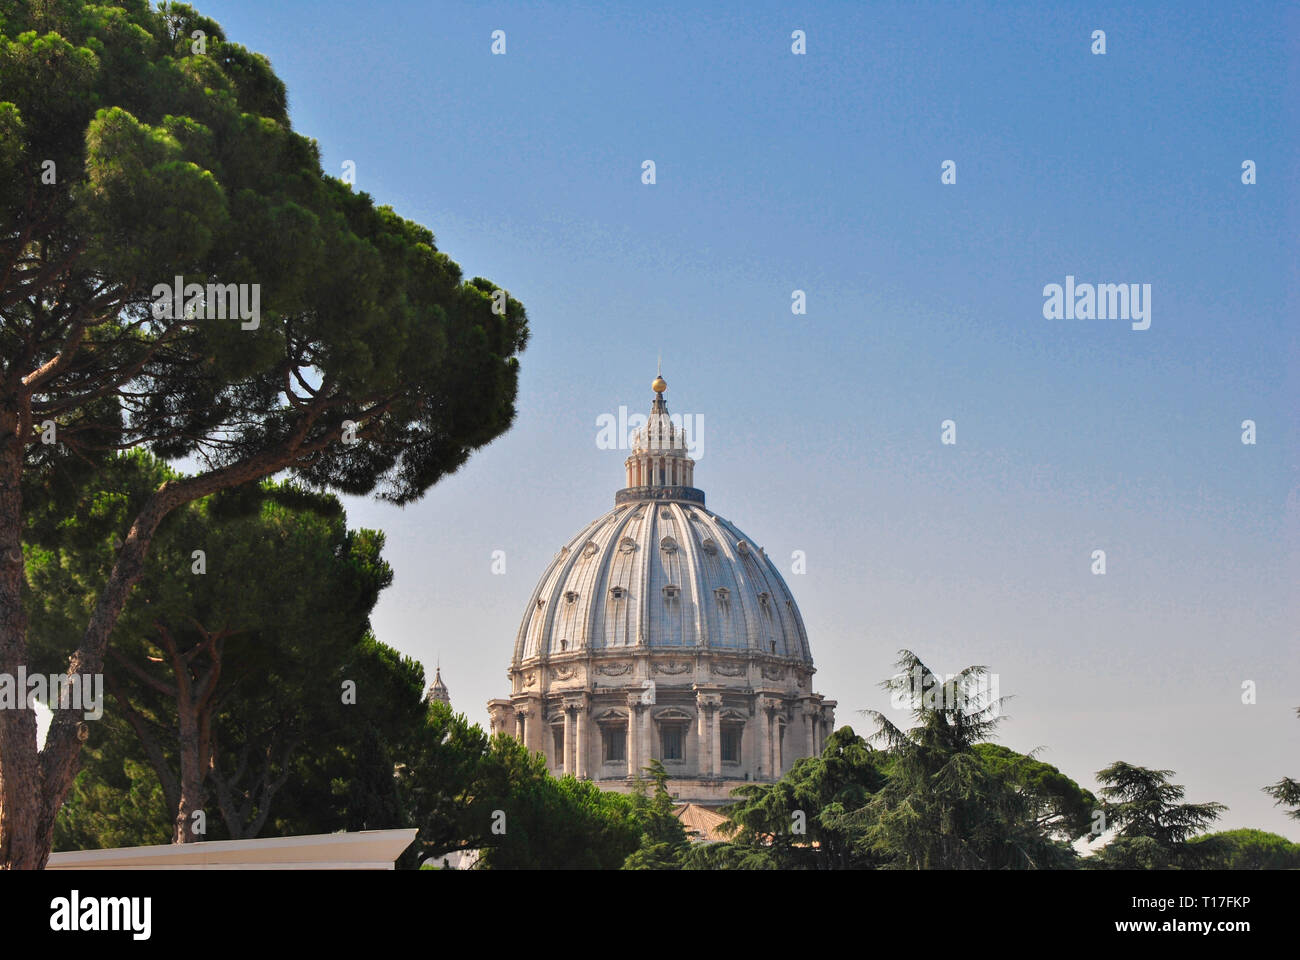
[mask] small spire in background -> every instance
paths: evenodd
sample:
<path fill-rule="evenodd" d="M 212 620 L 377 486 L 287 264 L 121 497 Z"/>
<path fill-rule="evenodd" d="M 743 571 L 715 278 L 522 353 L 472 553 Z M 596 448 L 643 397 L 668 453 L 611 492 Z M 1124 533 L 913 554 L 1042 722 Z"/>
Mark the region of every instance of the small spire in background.
<path fill-rule="evenodd" d="M 426 701 L 432 701 L 436 700 L 444 703 L 450 706 L 450 698 L 448 689 L 442 680 L 440 674 L 440 657 L 435 670 L 435 677 L 426 694 Z"/>

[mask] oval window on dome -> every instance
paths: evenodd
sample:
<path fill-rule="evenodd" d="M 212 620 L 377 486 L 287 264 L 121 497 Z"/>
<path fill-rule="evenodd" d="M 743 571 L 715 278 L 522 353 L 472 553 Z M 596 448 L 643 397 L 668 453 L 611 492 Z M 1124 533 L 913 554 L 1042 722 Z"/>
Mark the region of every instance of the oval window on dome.
<path fill-rule="evenodd" d="M 741 539 L 737 544 L 737 552 L 743 556 L 747 555 L 751 552 L 751 548 L 747 541 Z"/>
<path fill-rule="evenodd" d="M 598 551 L 598 547 L 596 543 L 592 541 L 588 541 L 583 548 L 583 558 L 589 558 L 595 555 Z"/>
<path fill-rule="evenodd" d="M 710 538 L 706 538 L 701 545 L 703 550 L 707 555 L 714 556 L 718 553 L 718 548 L 716 542 Z"/>
<path fill-rule="evenodd" d="M 661 541 L 660 548 L 667 553 L 675 553 L 679 548 L 678 542 L 672 536 L 666 536 Z"/>
<path fill-rule="evenodd" d="M 625 537 L 620 540 L 619 547 L 619 551 L 624 554 L 629 554 L 635 551 L 637 547 L 636 541 L 629 537 Z"/>

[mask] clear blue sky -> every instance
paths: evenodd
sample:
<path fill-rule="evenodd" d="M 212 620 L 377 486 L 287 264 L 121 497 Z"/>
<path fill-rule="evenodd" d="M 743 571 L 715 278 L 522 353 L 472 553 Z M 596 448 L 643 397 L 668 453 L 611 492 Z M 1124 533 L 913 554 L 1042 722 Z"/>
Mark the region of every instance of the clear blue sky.
<path fill-rule="evenodd" d="M 646 407 L 660 352 L 672 411 L 704 416 L 706 450 L 695 474 L 712 507 L 748 533 L 788 570 L 792 550 L 807 552 L 807 574 L 787 576 L 807 622 L 821 691 L 839 701 L 839 721 L 870 731 L 857 709 L 889 707 L 881 689 L 899 647 L 912 648 L 940 672 L 984 662 L 1013 699 L 1001 741 L 1052 762 L 1087 786 L 1114 759 L 1175 770 L 1192 800 L 1229 803 L 1222 825 L 1300 834 L 1259 788 L 1300 771 L 1300 707 L 1297 272 L 1300 21 L 1296 4 L 855 4 L 576 4 L 198 1 L 235 40 L 267 55 L 288 86 L 294 126 L 320 142 L 328 172 L 355 161 L 358 187 L 431 229 L 468 276 L 487 275 L 527 305 L 531 326 L 516 427 L 407 510 L 350 500 L 350 522 L 385 529 L 397 578 L 374 616 L 381 639 L 443 671 L 457 709 L 486 724 L 485 700 L 504 694 L 513 637 L 536 577 L 563 542 L 611 505 L 624 454 L 596 448 L 596 417 Z M 1134 332 L 1124 320 L 1044 320 L 1042 288 L 1069 275 L 1081 282 L 1151 283 L 1151 329 Z M 940 445 L 940 421 L 957 422 L 957 445 Z M 808 315 L 791 315 L 792 290 L 807 291 Z M 1107 575 L 1091 575 L 1092 550 L 1106 550 Z M 807 32 L 807 55 L 791 55 L 792 30 Z M 1092 30 L 1106 30 L 1107 54 L 1090 54 Z M 491 551 L 506 551 L 507 574 L 491 575 Z M 1258 423 L 1258 444 L 1240 443 L 1245 418 Z M 1241 184 L 1242 161 L 1256 162 L 1258 184 Z M 506 31 L 507 55 L 490 54 L 495 29 Z M 940 184 L 943 161 L 957 163 L 957 184 Z M 657 184 L 640 183 L 645 159 L 657 163 Z M 1242 682 L 1257 684 L 1257 704 L 1241 704 Z"/>

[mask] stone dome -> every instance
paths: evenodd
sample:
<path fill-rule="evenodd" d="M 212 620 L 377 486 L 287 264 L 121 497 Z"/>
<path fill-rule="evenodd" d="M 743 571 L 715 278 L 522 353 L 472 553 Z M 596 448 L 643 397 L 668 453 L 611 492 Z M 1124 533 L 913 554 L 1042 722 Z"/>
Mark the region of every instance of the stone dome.
<path fill-rule="evenodd" d="M 576 651 L 641 647 L 678 649 L 700 647 L 755 651 L 812 664 L 806 633 L 796 602 L 780 573 L 761 548 L 733 524 L 697 503 L 672 500 L 622 503 L 572 537 L 548 565 L 526 607 L 514 648 L 514 666 L 537 657 Z"/>
<path fill-rule="evenodd" d="M 651 760 L 662 762 L 678 798 L 706 804 L 726 802 L 738 783 L 776 781 L 798 758 L 819 753 L 833 728 L 835 703 L 812 690 L 814 668 L 803 620 L 786 581 L 761 548 L 733 524 L 707 508 L 704 492 L 696 487 L 687 431 L 669 416 L 664 396 L 668 383 L 657 375 L 649 418 L 636 433 L 624 464 L 626 485 L 615 492 L 614 507 L 568 540 L 544 570 L 525 607 L 510 663 L 511 695 L 488 702 L 492 733 L 509 733 L 546 758 L 552 771 L 598 781 L 607 789 L 632 790 Z"/>

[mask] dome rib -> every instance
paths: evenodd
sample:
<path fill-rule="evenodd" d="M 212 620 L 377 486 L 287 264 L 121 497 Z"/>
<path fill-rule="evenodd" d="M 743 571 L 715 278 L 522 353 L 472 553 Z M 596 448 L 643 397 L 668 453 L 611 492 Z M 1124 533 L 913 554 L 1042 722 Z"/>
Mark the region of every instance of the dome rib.
<path fill-rule="evenodd" d="M 688 596 L 692 614 L 691 620 L 696 645 L 703 649 L 709 646 L 702 605 L 704 601 L 700 594 L 703 570 L 699 558 L 700 549 L 694 522 L 689 517 L 689 512 L 677 504 L 673 505 L 679 516 L 684 535 L 679 536 L 680 549 L 685 553 L 684 564 L 689 571 L 688 582 L 681 585 L 684 595 L 689 590 Z"/>
<path fill-rule="evenodd" d="M 593 606 L 599 602 L 599 625 L 596 624 L 596 610 L 592 610 L 593 623 L 589 628 L 589 644 L 594 648 L 599 638 L 599 648 L 608 649 L 618 645 L 619 625 L 622 629 L 624 646 L 630 646 L 629 640 L 634 638 L 634 620 L 629 621 L 629 612 L 636 597 L 632 584 L 634 578 L 628 577 L 628 583 L 611 583 L 615 576 L 618 551 L 632 517 L 634 509 L 616 510 L 608 517 L 613 522 L 604 543 L 592 560 L 599 567 L 593 588 L 595 592 Z M 618 614 L 622 620 L 621 624 L 615 624 L 611 635 L 609 623 L 610 598 L 609 591 L 614 586 L 624 586 L 627 591 L 626 602 L 618 604 Z M 607 554 L 612 560 L 607 563 L 604 559 Z"/>

